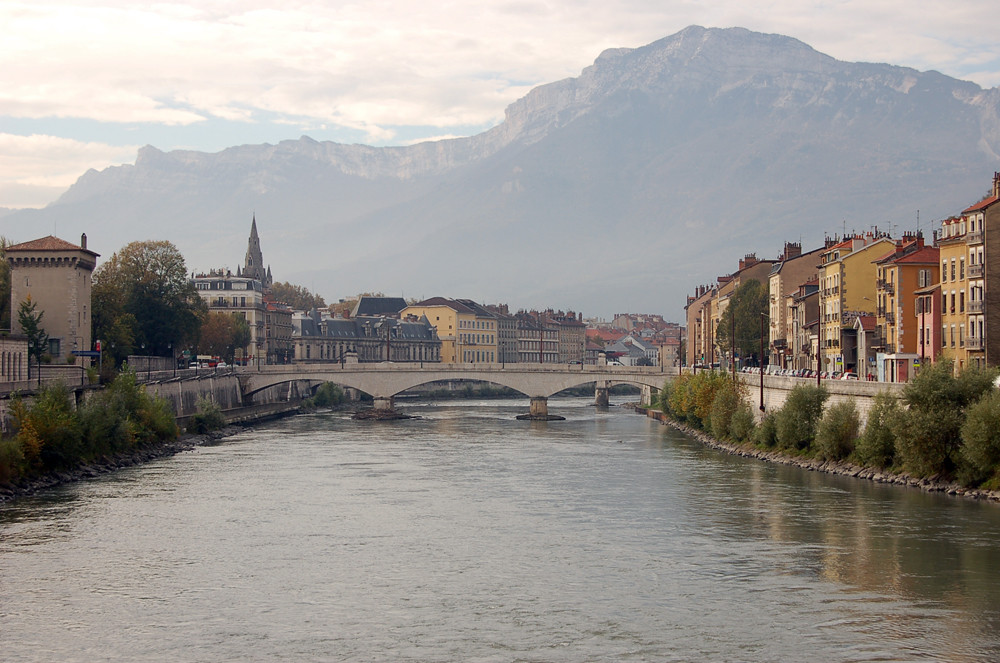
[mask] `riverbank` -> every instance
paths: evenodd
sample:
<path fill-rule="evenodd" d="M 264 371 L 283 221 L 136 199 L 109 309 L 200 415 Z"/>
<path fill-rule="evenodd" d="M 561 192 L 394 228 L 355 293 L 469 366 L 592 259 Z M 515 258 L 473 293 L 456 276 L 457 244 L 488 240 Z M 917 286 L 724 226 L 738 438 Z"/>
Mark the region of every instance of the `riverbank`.
<path fill-rule="evenodd" d="M 0 504 L 65 484 L 96 477 L 114 472 L 118 470 L 143 464 L 158 459 L 167 457 L 202 446 L 210 445 L 219 440 L 245 430 L 248 426 L 238 425 L 230 425 L 225 428 L 200 435 L 183 435 L 175 440 L 133 450 L 128 453 L 103 458 L 81 465 L 76 468 L 53 472 L 26 480 L 11 486 L 0 486 Z"/>
<path fill-rule="evenodd" d="M 928 492 L 939 492 L 958 497 L 1000 503 L 1000 491 L 989 491 L 977 489 L 970 489 L 953 482 L 938 481 L 933 478 L 916 478 L 904 473 L 898 474 L 874 468 L 865 467 L 842 461 L 825 461 L 788 455 L 774 450 L 765 450 L 749 445 L 741 445 L 719 441 L 702 431 L 697 430 L 675 420 L 661 412 L 652 409 L 637 407 L 636 412 L 655 419 L 692 437 L 706 446 L 734 455 L 780 464 L 798 467 L 806 470 L 851 477 L 887 484 L 916 488 Z"/>

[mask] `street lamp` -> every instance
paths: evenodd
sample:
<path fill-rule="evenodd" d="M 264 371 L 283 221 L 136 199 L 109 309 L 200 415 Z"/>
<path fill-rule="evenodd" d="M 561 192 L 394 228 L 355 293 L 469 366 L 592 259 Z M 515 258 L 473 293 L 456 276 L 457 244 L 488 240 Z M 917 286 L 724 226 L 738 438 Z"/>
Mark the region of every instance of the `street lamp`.
<path fill-rule="evenodd" d="M 764 374 L 763 363 L 764 341 L 764 319 L 769 317 L 766 313 L 762 312 L 760 314 L 760 359 L 759 363 L 761 368 L 760 373 L 760 401 L 759 408 L 761 412 L 765 412 L 764 395 Z"/>

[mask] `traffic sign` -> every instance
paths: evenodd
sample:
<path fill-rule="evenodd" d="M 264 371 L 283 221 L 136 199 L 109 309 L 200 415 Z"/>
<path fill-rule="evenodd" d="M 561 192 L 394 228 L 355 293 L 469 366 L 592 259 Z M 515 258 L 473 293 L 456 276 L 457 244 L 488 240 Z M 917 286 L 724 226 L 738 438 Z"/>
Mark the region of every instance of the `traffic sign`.
<path fill-rule="evenodd" d="M 72 352 L 73 355 L 81 357 L 100 357 L 101 353 L 97 351 L 81 351 L 77 350 Z"/>

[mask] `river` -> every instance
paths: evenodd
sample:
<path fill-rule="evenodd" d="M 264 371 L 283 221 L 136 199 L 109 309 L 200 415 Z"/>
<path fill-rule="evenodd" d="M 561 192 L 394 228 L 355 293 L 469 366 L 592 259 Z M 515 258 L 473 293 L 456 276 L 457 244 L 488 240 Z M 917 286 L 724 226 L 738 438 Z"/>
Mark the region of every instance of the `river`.
<path fill-rule="evenodd" d="M 341 413 L 318 413 L 276 421 L 190 452 L 0 505 L 0 660 L 15 661 L 718 661 L 1000 661 L 1000 506 L 726 456 L 622 407 L 599 412 L 584 399 L 550 400 L 550 411 L 568 417 L 563 422 L 518 422 L 527 400 L 403 405 L 417 420 L 357 423 Z"/>

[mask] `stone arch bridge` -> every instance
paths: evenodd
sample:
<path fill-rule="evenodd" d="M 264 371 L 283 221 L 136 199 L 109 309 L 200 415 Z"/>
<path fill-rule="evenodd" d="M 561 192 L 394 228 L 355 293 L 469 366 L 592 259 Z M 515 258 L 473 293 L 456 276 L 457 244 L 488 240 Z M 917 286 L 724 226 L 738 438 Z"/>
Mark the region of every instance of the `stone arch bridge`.
<path fill-rule="evenodd" d="M 652 395 L 661 389 L 666 379 L 677 375 L 677 368 L 574 365 L 556 364 L 446 364 L 426 365 L 384 362 L 375 364 L 300 364 L 264 366 L 237 373 L 243 395 L 251 399 L 255 393 L 279 384 L 295 381 L 307 381 L 315 386 L 327 381 L 372 395 L 376 409 L 392 409 L 394 396 L 408 389 L 436 381 L 459 380 L 487 382 L 510 388 L 528 396 L 531 401 L 531 415 L 547 416 L 547 399 L 560 391 L 592 382 L 596 383 L 596 399 L 598 404 L 608 404 L 608 388 L 617 384 L 631 384 L 640 387 L 645 404 L 651 402 Z"/>

